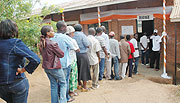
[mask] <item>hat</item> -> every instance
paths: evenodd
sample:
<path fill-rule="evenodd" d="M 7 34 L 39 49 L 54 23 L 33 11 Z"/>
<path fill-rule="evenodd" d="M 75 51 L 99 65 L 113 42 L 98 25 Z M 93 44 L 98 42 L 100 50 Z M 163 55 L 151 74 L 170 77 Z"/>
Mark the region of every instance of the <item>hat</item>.
<path fill-rule="evenodd" d="M 154 29 L 154 33 L 158 33 L 158 30 L 156 29 Z"/>
<path fill-rule="evenodd" d="M 76 31 L 75 30 L 75 29 L 71 26 L 67 26 L 67 32 L 68 34 Z"/>
<path fill-rule="evenodd" d="M 115 34 L 112 30 L 109 34 L 109 36 L 115 36 Z"/>

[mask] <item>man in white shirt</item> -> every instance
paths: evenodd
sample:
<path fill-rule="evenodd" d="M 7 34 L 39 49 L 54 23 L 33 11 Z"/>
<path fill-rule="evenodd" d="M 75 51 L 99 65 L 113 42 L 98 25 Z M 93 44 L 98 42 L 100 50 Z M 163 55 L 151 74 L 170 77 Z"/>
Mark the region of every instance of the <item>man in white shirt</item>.
<path fill-rule="evenodd" d="M 150 64 L 150 68 L 154 68 L 154 64 L 156 61 L 156 67 L 155 68 L 157 72 L 160 68 L 159 66 L 160 58 L 160 47 L 162 40 L 161 42 L 161 37 L 157 34 L 158 32 L 155 28 L 154 33 L 150 38 L 151 40 L 152 38 L 152 44 L 153 42 L 152 49 L 152 55 L 151 59 L 152 59 Z"/>
<path fill-rule="evenodd" d="M 100 56 L 101 60 L 99 64 L 99 71 L 100 69 L 99 74 L 99 80 L 102 80 L 103 78 L 104 71 L 105 61 L 105 57 L 109 59 L 109 57 L 106 47 L 104 38 L 101 36 L 103 32 L 102 28 L 98 27 L 96 30 L 97 34 L 95 37 L 99 42 L 102 49 L 100 52 Z"/>
<path fill-rule="evenodd" d="M 133 73 L 134 71 L 134 74 L 138 74 L 137 68 L 138 70 L 139 57 L 139 51 L 137 39 L 138 39 L 138 34 L 134 34 L 134 38 L 133 38 L 129 41 L 133 44 L 135 51 L 134 53 L 133 53 L 135 61 L 135 65 L 133 71 L 134 69 Z"/>
<path fill-rule="evenodd" d="M 110 37 L 109 42 L 110 46 L 110 50 L 112 58 L 112 67 L 114 64 L 114 71 L 115 75 L 114 80 L 120 80 L 119 71 L 119 62 L 121 57 L 120 56 L 119 44 L 117 40 L 115 39 L 114 38 L 115 34 L 112 30 L 109 34 L 109 39 Z"/>
<path fill-rule="evenodd" d="M 146 31 L 140 39 L 141 53 L 141 63 L 145 65 L 148 65 L 149 61 L 149 58 L 146 56 L 148 55 L 147 51 L 149 48 L 148 43 L 150 42 L 146 35 L 147 35 Z M 144 61 L 144 58 L 146 58 L 146 61 Z"/>
<path fill-rule="evenodd" d="M 105 26 L 101 26 L 101 27 L 103 31 L 101 37 L 103 37 L 105 40 L 105 45 L 107 46 L 105 46 L 107 50 L 109 57 L 110 58 L 105 58 L 105 60 L 106 64 L 105 62 L 106 76 L 105 74 L 106 79 L 111 80 L 112 79 L 111 76 L 111 55 L 109 54 L 111 54 L 109 50 L 110 46 L 109 45 L 109 38 L 107 34 L 105 34 L 106 30 Z"/>
<path fill-rule="evenodd" d="M 88 55 L 90 63 L 91 68 L 93 69 L 92 84 L 92 88 L 97 88 L 99 87 L 98 82 L 99 70 L 100 54 L 101 47 L 99 42 L 94 36 L 96 32 L 94 28 L 89 28 L 88 35 L 88 37 L 87 37 L 90 43 L 89 49 L 88 51 Z"/>

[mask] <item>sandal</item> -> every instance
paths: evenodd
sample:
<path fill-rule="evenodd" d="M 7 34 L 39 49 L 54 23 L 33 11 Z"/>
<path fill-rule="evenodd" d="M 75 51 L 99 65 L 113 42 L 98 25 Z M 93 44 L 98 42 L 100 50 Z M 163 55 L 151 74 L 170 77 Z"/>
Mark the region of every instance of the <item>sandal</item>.
<path fill-rule="evenodd" d="M 83 88 L 82 87 L 81 92 L 86 92 L 90 91 L 90 88 L 85 88 L 87 89 Z"/>
<path fill-rule="evenodd" d="M 78 96 L 79 94 L 75 92 L 74 91 L 74 96 Z"/>
<path fill-rule="evenodd" d="M 71 102 L 75 100 L 74 98 L 70 98 L 67 102 Z"/>
<path fill-rule="evenodd" d="M 82 86 L 78 85 L 77 88 L 78 90 L 82 89 Z"/>

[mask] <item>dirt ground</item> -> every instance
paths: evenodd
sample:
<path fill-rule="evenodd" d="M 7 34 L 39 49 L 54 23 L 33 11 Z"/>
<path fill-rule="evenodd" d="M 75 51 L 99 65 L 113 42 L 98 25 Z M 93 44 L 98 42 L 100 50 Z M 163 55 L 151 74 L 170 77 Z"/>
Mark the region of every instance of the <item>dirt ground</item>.
<path fill-rule="evenodd" d="M 180 103 L 180 86 L 176 86 L 169 84 L 164 84 L 156 83 L 152 81 L 153 79 L 151 78 L 159 78 L 162 72 L 163 71 L 158 71 L 158 72 L 151 69 L 146 68 L 145 66 L 139 65 L 139 73 L 138 75 L 134 75 L 133 78 L 128 78 L 128 77 L 124 79 L 119 81 L 111 80 L 104 80 L 100 81 L 100 86 L 99 88 L 94 90 L 90 90 L 89 92 L 82 92 L 78 91 L 79 95 L 79 96 L 73 98 L 77 99 L 71 103 Z M 29 94 L 28 103 L 50 103 L 50 86 L 49 81 L 47 77 L 42 68 L 39 67 L 32 75 L 26 75 L 29 80 L 30 86 L 30 90 Z M 0 99 L 0 103 L 5 103 L 4 101 Z M 88 82 L 89 87 L 91 83 L 91 82 L 92 81 Z"/>

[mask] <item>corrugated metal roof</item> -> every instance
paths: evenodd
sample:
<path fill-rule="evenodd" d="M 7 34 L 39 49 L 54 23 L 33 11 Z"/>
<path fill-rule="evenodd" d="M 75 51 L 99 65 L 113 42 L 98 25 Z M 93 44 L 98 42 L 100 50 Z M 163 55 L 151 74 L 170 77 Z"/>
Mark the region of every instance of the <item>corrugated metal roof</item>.
<path fill-rule="evenodd" d="M 138 0 L 73 0 L 75 1 L 68 2 L 61 4 L 54 5 L 56 6 L 54 7 L 60 8 L 64 8 L 64 12 L 77 10 L 91 8 L 101 6 L 116 4 L 129 2 L 136 1 Z M 32 15 L 36 14 L 40 14 L 41 10 L 42 9 L 36 9 L 38 10 L 34 10 L 32 13 Z"/>
<path fill-rule="evenodd" d="M 180 22 L 180 0 L 174 0 L 174 6 L 172 12 L 170 16 L 171 22 Z"/>

